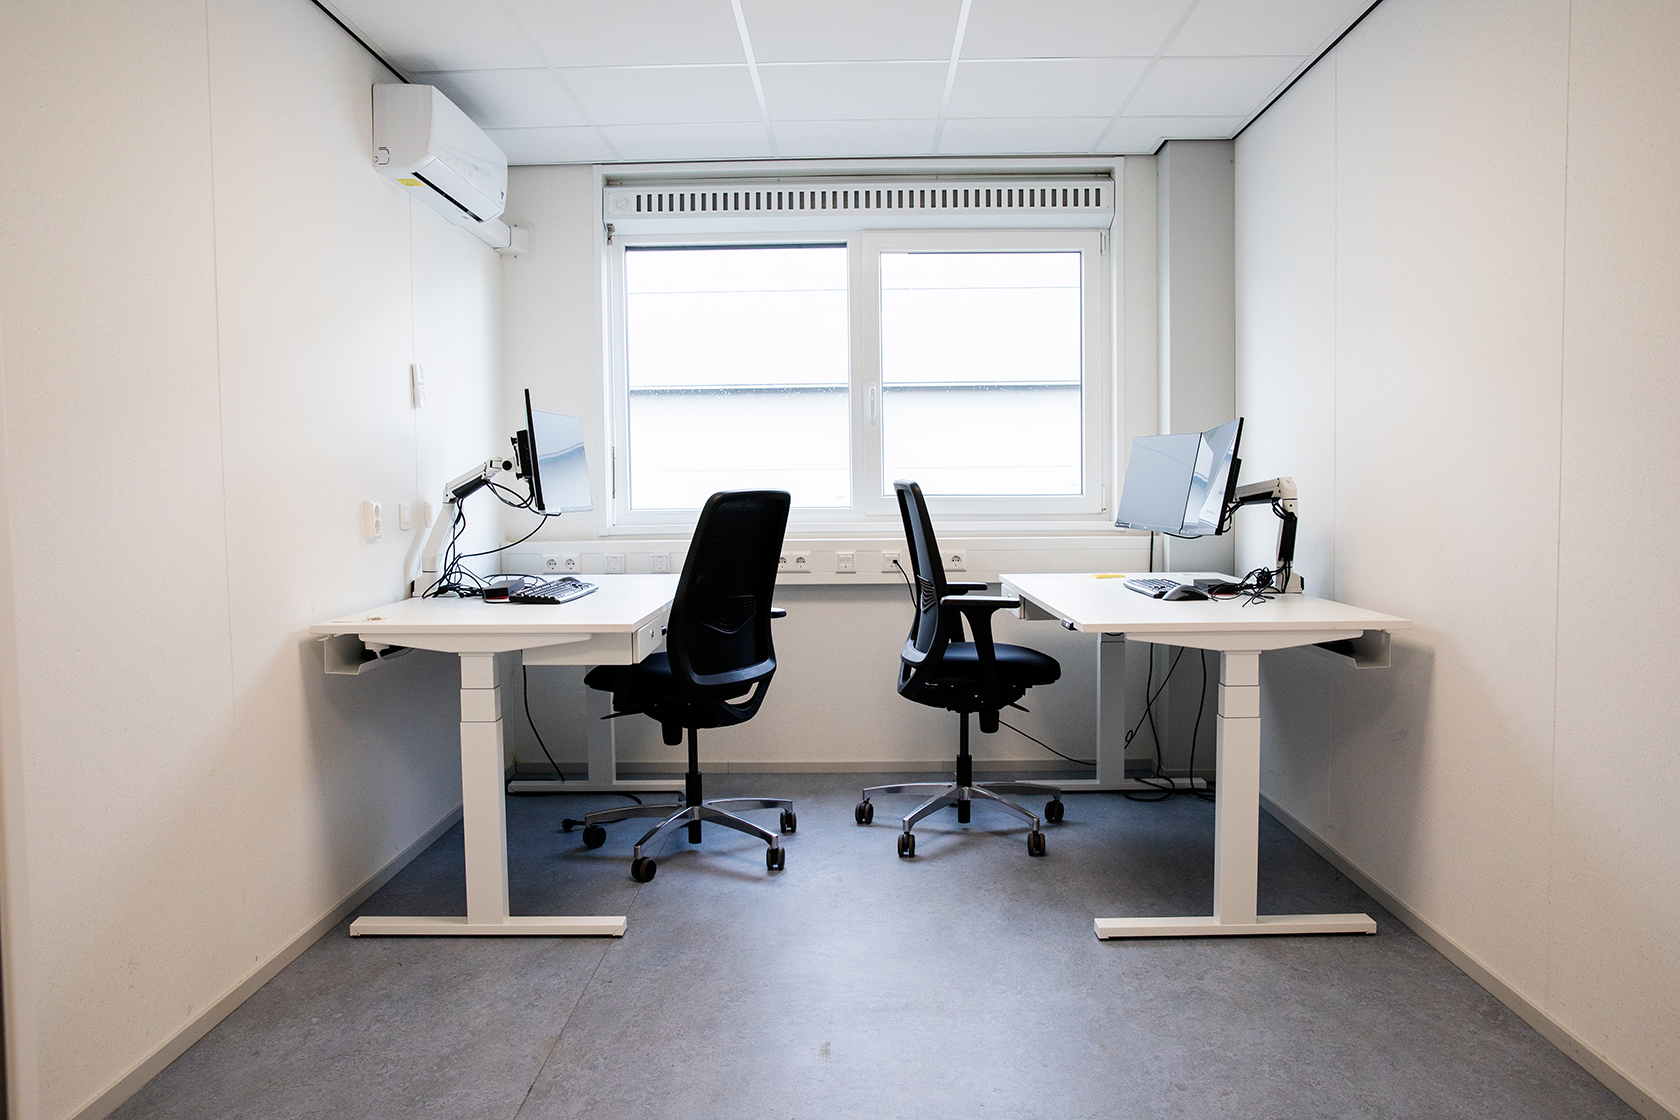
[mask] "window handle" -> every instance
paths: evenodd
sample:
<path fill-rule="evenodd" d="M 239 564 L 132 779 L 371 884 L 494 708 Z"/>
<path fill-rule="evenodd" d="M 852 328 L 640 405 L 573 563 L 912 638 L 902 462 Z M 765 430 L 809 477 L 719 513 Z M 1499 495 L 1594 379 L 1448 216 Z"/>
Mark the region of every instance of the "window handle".
<path fill-rule="evenodd" d="M 868 417 L 871 424 L 877 423 L 879 418 L 879 389 L 877 383 L 870 383 L 868 393 Z"/>

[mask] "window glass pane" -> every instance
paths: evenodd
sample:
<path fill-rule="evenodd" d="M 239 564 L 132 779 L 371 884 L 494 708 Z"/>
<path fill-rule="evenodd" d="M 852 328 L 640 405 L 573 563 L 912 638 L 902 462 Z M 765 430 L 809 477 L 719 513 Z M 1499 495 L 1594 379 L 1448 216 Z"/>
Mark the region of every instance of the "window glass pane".
<path fill-rule="evenodd" d="M 1011 253 L 888 253 L 880 255 L 884 483 L 900 478 L 916 479 L 927 494 L 1076 495 L 1082 490 L 1082 333 L 1081 261 L 1079 252 Z"/>
<path fill-rule="evenodd" d="M 627 249 L 625 255 L 630 504 L 632 509 L 698 508 L 715 490 L 768 487 L 790 490 L 795 506 L 850 506 L 847 291 L 847 253 L 844 246 Z"/>

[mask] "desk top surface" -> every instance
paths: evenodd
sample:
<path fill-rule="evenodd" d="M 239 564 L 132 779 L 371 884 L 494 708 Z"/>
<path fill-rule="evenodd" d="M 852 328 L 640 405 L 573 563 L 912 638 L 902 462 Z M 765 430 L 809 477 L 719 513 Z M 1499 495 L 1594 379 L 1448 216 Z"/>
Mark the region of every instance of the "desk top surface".
<path fill-rule="evenodd" d="M 1070 622 L 1078 631 L 1137 634 L 1162 633 L 1320 632 L 1327 631 L 1399 630 L 1412 627 L 1410 620 L 1320 598 L 1297 594 L 1279 595 L 1264 603 L 1249 603 L 1246 598 L 1222 601 L 1160 601 L 1127 589 L 1122 578 L 1096 578 L 1088 574 L 1044 573 L 1040 574 L 1006 574 L 1001 577 L 1005 592 L 1030 600 L 1045 612 Z M 1185 583 L 1194 578 L 1207 578 L 1210 573 L 1137 573 L 1151 578 L 1173 578 Z"/>
<path fill-rule="evenodd" d="M 403 600 L 315 624 L 311 628 L 312 634 L 353 634 L 391 637 L 434 633 L 504 635 L 614 633 L 636 631 L 669 610 L 679 576 L 678 575 L 591 575 L 588 580 L 599 587 L 594 593 L 561 605 L 496 604 L 474 599 L 440 598 Z"/>

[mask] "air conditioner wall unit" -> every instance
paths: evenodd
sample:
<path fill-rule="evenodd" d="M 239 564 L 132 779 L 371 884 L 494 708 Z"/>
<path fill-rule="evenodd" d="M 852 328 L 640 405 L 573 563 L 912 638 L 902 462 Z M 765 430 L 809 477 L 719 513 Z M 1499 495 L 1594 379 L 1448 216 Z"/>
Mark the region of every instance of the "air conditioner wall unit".
<path fill-rule="evenodd" d="M 497 145 L 435 86 L 392 83 L 373 86 L 373 157 L 376 170 L 455 224 L 468 228 L 499 248 L 509 245 L 508 228 L 497 220 L 505 208 L 508 161 Z"/>

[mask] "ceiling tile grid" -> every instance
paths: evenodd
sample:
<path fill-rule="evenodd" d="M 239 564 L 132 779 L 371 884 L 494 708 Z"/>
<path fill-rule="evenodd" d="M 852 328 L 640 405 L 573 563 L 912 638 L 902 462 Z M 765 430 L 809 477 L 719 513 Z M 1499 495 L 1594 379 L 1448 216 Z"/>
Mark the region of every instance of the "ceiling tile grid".
<path fill-rule="evenodd" d="M 1172 138 L 1230 138 L 1364 13 L 1372 0 L 946 0 L 613 0 L 323 0 L 356 33 L 411 80 L 436 85 L 495 138 L 514 164 L 722 159 L 1148 153 Z"/>

